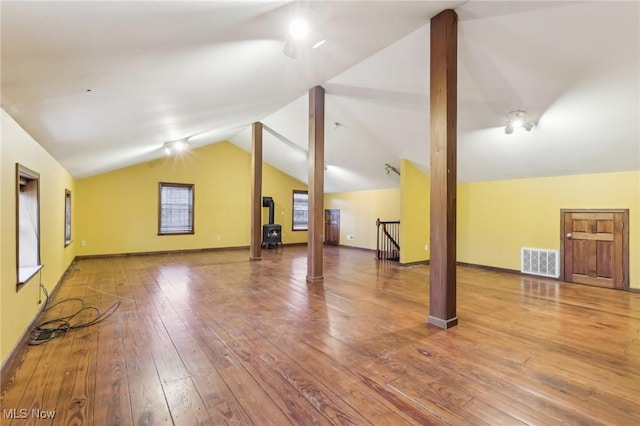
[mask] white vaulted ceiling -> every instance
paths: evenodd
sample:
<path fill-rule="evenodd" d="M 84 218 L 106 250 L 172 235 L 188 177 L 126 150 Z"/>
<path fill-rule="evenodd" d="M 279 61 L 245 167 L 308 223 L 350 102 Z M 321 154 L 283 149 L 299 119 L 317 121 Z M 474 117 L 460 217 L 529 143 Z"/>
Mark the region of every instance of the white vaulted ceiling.
<path fill-rule="evenodd" d="M 399 177 L 385 174 L 384 163 L 396 166 L 405 157 L 427 170 L 429 165 L 429 19 L 445 8 L 454 8 L 459 16 L 458 57 L 458 174 L 461 181 L 471 181 L 640 169 L 640 4 L 636 2 L 468 1 L 334 1 L 292 2 L 288 1 L 60 2 L 1 1 L 2 107 L 76 177 L 85 177 L 163 156 L 162 143 L 187 137 L 195 147 L 227 140 L 249 150 L 251 122 L 260 121 L 266 124 L 264 160 L 302 181 L 307 181 L 306 148 L 308 135 L 307 91 L 317 84 L 326 88 L 326 159 L 325 188 L 327 192 L 398 187 Z M 292 59 L 282 53 L 289 19 L 302 13 L 310 20 L 315 36 L 327 39 L 326 44 Z M 516 109 L 525 109 L 536 124 L 532 131 L 504 135 L 505 114 Z"/>

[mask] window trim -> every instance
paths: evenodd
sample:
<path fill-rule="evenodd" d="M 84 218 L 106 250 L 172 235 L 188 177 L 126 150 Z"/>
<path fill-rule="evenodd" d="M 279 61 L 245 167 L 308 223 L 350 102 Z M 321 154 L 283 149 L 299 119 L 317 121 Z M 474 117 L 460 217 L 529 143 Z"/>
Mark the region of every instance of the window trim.
<path fill-rule="evenodd" d="M 40 271 L 43 266 L 41 260 L 41 242 L 40 236 L 41 232 L 40 213 L 40 174 L 16 162 L 16 180 L 15 184 L 16 198 L 16 203 L 15 208 L 16 216 L 16 291 L 18 291 Z M 21 204 L 20 197 L 21 190 L 20 189 L 22 179 L 31 181 L 35 181 L 35 188 L 36 220 L 35 222 L 36 244 L 35 265 L 21 265 L 20 244 L 21 240 L 20 233 L 20 218 L 21 214 L 20 209 Z M 29 185 L 28 181 L 25 185 Z"/>
<path fill-rule="evenodd" d="M 158 187 L 158 236 L 179 235 L 193 235 L 195 232 L 195 185 L 193 184 L 165 182 L 159 182 Z M 162 231 L 162 191 L 163 187 L 174 187 L 189 188 L 191 191 L 191 228 L 189 231 L 171 232 Z"/>
<path fill-rule="evenodd" d="M 308 190 L 293 190 L 292 197 L 292 231 L 296 232 L 301 231 L 308 231 L 308 204 L 309 206 L 308 199 Z M 307 197 L 307 226 L 304 228 L 296 228 L 295 221 L 295 213 L 296 209 L 295 208 L 296 204 L 295 197 L 296 199 L 296 194 L 305 194 Z"/>
<path fill-rule="evenodd" d="M 64 238 L 65 242 L 64 246 L 67 247 L 72 244 L 72 229 L 71 224 L 72 208 L 72 204 L 71 191 L 65 188 L 64 209 L 64 216 L 65 220 L 64 227 Z M 69 231 L 67 236 L 67 227 Z"/>

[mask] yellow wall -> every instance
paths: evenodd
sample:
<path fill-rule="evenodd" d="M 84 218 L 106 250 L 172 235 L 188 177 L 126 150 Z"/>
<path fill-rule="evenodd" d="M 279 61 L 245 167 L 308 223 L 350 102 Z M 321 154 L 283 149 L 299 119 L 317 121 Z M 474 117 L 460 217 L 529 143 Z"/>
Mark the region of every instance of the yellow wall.
<path fill-rule="evenodd" d="M 340 209 L 340 245 L 376 250 L 376 222 L 378 218 L 383 221 L 393 221 L 400 220 L 400 189 L 385 189 L 382 190 L 357 191 L 325 194 L 324 201 L 324 209 Z M 348 240 L 347 235 L 354 235 L 354 240 Z"/>
<path fill-rule="evenodd" d="M 78 199 L 77 240 L 84 242 L 86 246 L 78 246 L 78 255 L 96 255 L 248 246 L 250 242 L 250 155 L 227 141 L 193 150 L 179 157 L 167 157 L 84 179 L 78 181 Z M 158 182 L 195 184 L 194 235 L 180 235 L 158 236 Z M 264 163 L 263 172 L 263 195 L 273 197 L 277 208 L 276 222 L 283 225 L 283 243 L 306 242 L 307 232 L 291 232 L 292 189 L 306 189 L 306 185 Z"/>
<path fill-rule="evenodd" d="M 77 242 L 75 238 L 77 226 L 76 216 L 78 199 L 75 182 L 71 175 L 8 115 L 5 111 L 1 109 L 0 178 L 1 227 L 0 258 L 0 358 L 3 363 L 41 307 L 39 303 L 39 279 L 37 275 L 16 292 L 17 273 L 16 268 L 16 162 L 40 174 L 40 246 L 41 262 L 44 266 L 41 273 L 42 282 L 50 293 L 75 257 Z M 72 235 L 74 242 L 65 249 L 64 242 L 64 214 L 65 188 L 72 191 Z"/>
<path fill-rule="evenodd" d="M 640 289 L 640 181 L 640 171 L 625 172 L 511 180 L 460 184 L 458 191 L 458 239 L 457 248 L 459 261 L 475 264 L 520 270 L 520 247 L 528 247 L 560 250 L 560 208 L 628 208 L 630 213 L 630 287 Z"/>
<path fill-rule="evenodd" d="M 430 178 L 408 160 L 403 159 L 401 163 L 401 224 L 400 228 L 401 236 L 400 243 L 401 249 L 399 261 L 403 264 L 429 260 L 430 216 Z"/>

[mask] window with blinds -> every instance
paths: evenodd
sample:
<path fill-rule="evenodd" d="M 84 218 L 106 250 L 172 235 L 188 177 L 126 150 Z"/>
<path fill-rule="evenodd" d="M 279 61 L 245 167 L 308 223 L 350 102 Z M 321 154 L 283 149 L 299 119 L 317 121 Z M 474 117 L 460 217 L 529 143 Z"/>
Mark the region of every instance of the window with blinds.
<path fill-rule="evenodd" d="M 308 230 L 308 191 L 294 190 L 293 193 L 293 222 L 292 231 L 299 231 Z"/>
<path fill-rule="evenodd" d="M 194 184 L 159 183 L 159 235 L 194 234 Z"/>

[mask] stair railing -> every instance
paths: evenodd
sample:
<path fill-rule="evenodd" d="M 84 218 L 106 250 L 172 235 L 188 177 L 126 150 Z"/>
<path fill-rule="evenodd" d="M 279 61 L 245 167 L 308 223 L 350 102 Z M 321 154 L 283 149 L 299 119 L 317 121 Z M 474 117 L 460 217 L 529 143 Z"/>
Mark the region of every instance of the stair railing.
<path fill-rule="evenodd" d="M 376 256 L 378 260 L 388 260 L 399 261 L 400 257 L 400 247 L 399 242 L 400 232 L 400 221 L 382 221 L 378 218 L 376 221 L 377 231 L 377 241 Z"/>

